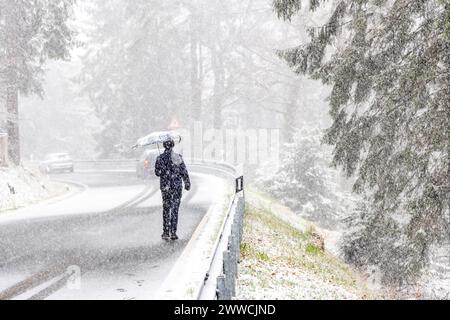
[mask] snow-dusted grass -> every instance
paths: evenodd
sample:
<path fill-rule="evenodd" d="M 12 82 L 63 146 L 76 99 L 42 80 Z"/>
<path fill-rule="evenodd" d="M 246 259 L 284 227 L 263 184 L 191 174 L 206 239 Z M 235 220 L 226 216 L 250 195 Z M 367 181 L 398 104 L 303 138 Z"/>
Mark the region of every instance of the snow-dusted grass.
<path fill-rule="evenodd" d="M 16 167 L 0 167 L 0 214 L 5 211 L 19 208 L 60 195 L 68 191 L 68 187 L 60 183 L 54 182 L 44 175 L 35 170 L 21 166 Z"/>
<path fill-rule="evenodd" d="M 367 296 L 362 278 L 347 265 L 324 249 L 323 240 L 312 225 L 299 227 L 298 224 L 302 224 L 302 220 L 297 219 L 296 223 L 289 223 L 295 216 L 289 216 L 285 219 L 280 218 L 277 213 L 261 205 L 256 194 L 247 192 L 247 207 L 245 217 L 244 237 L 241 245 L 242 260 L 239 266 L 239 277 L 237 283 L 237 299 L 359 299 Z"/>

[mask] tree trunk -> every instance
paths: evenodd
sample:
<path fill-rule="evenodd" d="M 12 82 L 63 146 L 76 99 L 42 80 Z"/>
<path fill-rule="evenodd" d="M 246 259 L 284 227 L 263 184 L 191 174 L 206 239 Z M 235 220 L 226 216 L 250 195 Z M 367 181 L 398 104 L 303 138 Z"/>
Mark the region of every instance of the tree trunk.
<path fill-rule="evenodd" d="M 190 26 L 190 45 L 191 67 L 191 101 L 192 119 L 197 120 L 201 119 L 202 113 L 201 97 L 202 93 L 202 68 L 201 45 L 198 39 L 198 28 L 197 24 L 198 16 L 196 15 L 191 15 Z"/>
<path fill-rule="evenodd" d="M 20 55 L 18 39 L 14 37 L 20 35 L 21 28 L 20 30 L 17 17 L 21 17 L 23 13 L 19 6 L 13 4 L 6 12 L 5 19 L 7 28 L 5 50 L 7 61 L 5 68 L 6 92 L 6 113 L 7 117 L 6 126 L 8 137 L 8 161 L 15 165 L 20 165 L 20 151 L 19 130 L 18 107 L 18 97 L 19 93 L 17 59 Z"/>
<path fill-rule="evenodd" d="M 215 129 L 220 129 L 222 126 L 222 111 L 223 99 L 225 87 L 225 77 L 224 73 L 223 59 L 219 49 L 214 48 L 211 53 L 212 63 L 214 78 L 214 84 L 213 107 L 213 125 Z"/>
<path fill-rule="evenodd" d="M 20 149 L 19 130 L 18 107 L 18 88 L 13 84 L 7 88 L 6 99 L 7 122 L 8 144 L 8 157 L 11 162 L 16 165 L 20 165 Z"/>
<path fill-rule="evenodd" d="M 298 81 L 299 80 L 295 80 L 290 89 L 289 100 L 285 111 L 284 118 L 283 139 L 285 143 L 289 143 L 293 141 L 293 136 L 296 129 L 296 124 L 297 104 L 297 99 L 299 95 L 300 87 Z"/>

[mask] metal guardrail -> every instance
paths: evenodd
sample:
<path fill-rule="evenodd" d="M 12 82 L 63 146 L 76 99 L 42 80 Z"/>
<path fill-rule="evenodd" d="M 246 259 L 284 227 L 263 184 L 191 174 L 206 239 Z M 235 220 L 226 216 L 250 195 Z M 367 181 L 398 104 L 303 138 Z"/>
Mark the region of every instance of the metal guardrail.
<path fill-rule="evenodd" d="M 198 299 L 206 299 L 231 300 L 236 294 L 236 281 L 238 274 L 238 264 L 240 261 L 240 245 L 242 240 L 243 232 L 245 206 L 244 183 L 243 170 L 225 162 L 210 160 L 201 160 L 200 163 L 211 167 L 222 169 L 233 175 L 235 186 L 235 193 L 232 199 L 224 222 L 218 240 L 209 270 L 205 276 L 205 280 L 199 294 Z M 198 162 L 194 159 L 188 159 L 188 162 L 194 165 Z"/>
<path fill-rule="evenodd" d="M 75 171 L 95 170 L 96 171 L 120 170 L 124 170 L 128 171 L 136 169 L 137 159 L 100 159 L 96 160 L 86 159 L 74 159 L 73 162 Z M 23 161 L 24 165 L 30 168 L 38 169 L 40 161 L 32 160 L 34 161 Z"/>
<path fill-rule="evenodd" d="M 220 300 L 231 300 L 236 294 L 236 281 L 238 274 L 238 266 L 241 257 L 240 252 L 240 246 L 243 234 L 243 222 L 245 207 L 245 203 L 243 194 L 234 198 L 236 202 L 232 207 L 235 212 L 231 212 L 228 218 L 229 222 L 229 227 L 225 229 L 221 236 L 222 244 L 219 244 L 214 259 L 222 267 L 219 275 L 215 275 L 215 294 L 214 298 Z M 207 298 L 205 295 L 203 298 Z"/>
<path fill-rule="evenodd" d="M 74 163 L 75 171 L 96 170 L 100 171 L 119 170 L 127 170 L 125 171 L 135 170 L 139 159 L 74 159 L 73 162 Z M 236 167 L 230 164 L 224 162 L 207 159 L 203 159 L 185 158 L 186 165 L 190 167 L 197 168 L 201 167 L 202 168 L 213 169 L 217 172 L 220 171 L 229 177 L 231 173 L 234 179 Z M 26 166 L 37 168 L 39 165 L 40 161 L 23 161 Z"/>
<path fill-rule="evenodd" d="M 238 264 L 240 261 L 240 245 L 242 240 L 243 232 L 245 206 L 244 183 L 244 178 L 241 166 L 237 167 L 225 162 L 221 161 L 201 159 L 192 159 L 188 158 L 184 160 L 192 168 L 200 166 L 209 170 L 213 170 L 221 172 L 233 178 L 234 186 L 234 193 L 229 206 L 223 223 L 220 229 L 220 233 L 217 238 L 211 259 L 210 265 L 198 294 L 197 299 L 202 300 L 230 300 L 236 295 L 236 281 L 238 274 Z"/>
<path fill-rule="evenodd" d="M 107 170 L 135 170 L 138 159 L 101 159 L 99 160 L 74 160 L 74 164 L 75 170 L 100 170 L 98 171 Z"/>
<path fill-rule="evenodd" d="M 244 183 L 244 179 L 241 171 L 234 167 L 227 164 L 227 168 L 232 169 L 232 174 L 234 175 L 235 193 L 232 199 L 220 232 L 208 272 L 206 273 L 205 280 L 199 294 L 198 299 L 203 300 L 210 300 L 214 299 L 221 300 L 230 300 L 236 295 L 236 281 L 238 274 L 238 264 L 240 261 L 240 245 L 242 240 L 243 232 L 245 206 Z"/>

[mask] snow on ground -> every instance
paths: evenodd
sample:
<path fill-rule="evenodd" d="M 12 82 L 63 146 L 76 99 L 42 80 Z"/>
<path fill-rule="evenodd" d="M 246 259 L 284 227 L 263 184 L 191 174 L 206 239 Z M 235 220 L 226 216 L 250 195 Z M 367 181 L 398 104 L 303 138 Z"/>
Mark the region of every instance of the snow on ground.
<path fill-rule="evenodd" d="M 366 298 L 368 294 L 363 279 L 347 265 L 326 250 L 322 249 L 323 239 L 315 230 L 313 226 L 304 224 L 304 221 L 284 207 L 271 204 L 271 208 L 283 208 L 286 219 L 279 218 L 279 212 L 273 211 L 262 205 L 259 197 L 255 193 L 247 192 L 247 209 L 245 219 L 245 229 L 242 244 L 242 261 L 239 266 L 239 277 L 237 283 L 237 299 L 357 299 Z"/>
<path fill-rule="evenodd" d="M 421 296 L 426 299 L 437 299 L 450 300 L 450 244 L 447 244 L 440 247 L 436 247 L 432 248 L 431 252 L 430 265 L 425 272 L 419 284 L 421 287 Z"/>
<path fill-rule="evenodd" d="M 374 267 L 368 267 L 364 273 L 358 276 L 364 283 L 366 293 L 363 294 L 370 298 L 379 299 L 450 299 L 450 244 L 438 248 L 434 248 L 431 255 L 430 267 L 426 269 L 424 275 L 417 284 L 412 286 L 406 290 L 397 291 L 391 288 L 381 286 L 381 276 L 378 269 Z M 252 205 L 266 212 L 270 212 L 272 216 L 281 220 L 300 231 L 307 232 L 309 228 L 313 228 L 323 237 L 325 250 L 330 254 L 336 257 L 340 256 L 340 245 L 342 234 L 342 229 L 332 230 L 321 228 L 291 211 L 289 208 L 281 204 L 271 197 L 262 193 L 255 189 L 251 189 L 250 198 Z M 310 281 L 302 281 L 301 276 L 294 281 L 303 283 L 300 287 L 309 285 Z M 244 278 L 249 283 L 259 279 L 250 277 L 246 275 Z M 268 291 L 260 294 L 269 295 Z M 303 299 L 300 295 L 297 299 Z M 282 269 L 284 266 L 277 266 Z"/>
<path fill-rule="evenodd" d="M 56 201 L 53 203 L 40 203 L 28 206 L 18 210 L 6 212 L 0 216 L 0 223 L 24 219 L 41 218 L 46 217 L 79 214 L 89 214 L 111 210 L 131 199 L 141 192 L 147 189 L 151 192 L 144 184 L 138 185 L 97 188 L 88 188 L 81 192 L 73 195 L 62 201 Z"/>
<path fill-rule="evenodd" d="M 30 204 L 61 195 L 68 191 L 69 191 L 67 186 L 60 183 L 54 182 L 47 177 L 34 170 L 31 170 L 22 166 L 16 167 L 0 167 L 0 213 L 7 210 L 11 210 L 26 206 Z"/>
<path fill-rule="evenodd" d="M 142 263 L 134 265 L 128 264 L 121 268 L 113 267 L 109 270 L 92 270 L 82 275 L 79 286 L 65 286 L 47 298 L 49 300 L 139 300 L 158 299 L 157 290 L 167 275 L 167 270 L 171 268 L 180 255 L 175 254 L 167 259 L 156 261 L 150 265 L 147 263 Z"/>

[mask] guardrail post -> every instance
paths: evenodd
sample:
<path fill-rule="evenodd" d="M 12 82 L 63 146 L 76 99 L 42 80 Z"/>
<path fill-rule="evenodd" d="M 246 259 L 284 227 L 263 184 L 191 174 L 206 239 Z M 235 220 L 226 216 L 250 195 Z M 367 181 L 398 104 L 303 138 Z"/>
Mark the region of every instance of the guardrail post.
<path fill-rule="evenodd" d="M 235 293 L 234 286 L 234 280 L 232 262 L 233 264 L 232 257 L 230 250 L 226 250 L 223 255 L 224 257 L 224 272 L 225 276 L 226 292 L 227 299 L 231 299 L 232 295 L 233 297 Z"/>
<path fill-rule="evenodd" d="M 232 225 L 232 230 L 234 253 L 236 259 L 236 263 L 240 262 L 239 261 L 240 242 L 239 229 L 239 217 L 237 211 L 234 217 L 234 221 Z M 237 265 L 236 267 L 236 278 L 237 276 Z"/>
<path fill-rule="evenodd" d="M 226 279 L 224 275 L 221 275 L 217 277 L 217 281 L 216 296 L 218 300 L 227 300 L 227 298 Z"/>
<path fill-rule="evenodd" d="M 243 231 L 243 224 L 245 208 L 245 201 L 243 197 L 241 197 L 238 199 L 237 208 L 237 212 L 239 216 L 240 221 L 239 223 L 239 227 L 240 241 L 242 241 Z"/>
<path fill-rule="evenodd" d="M 234 275 L 234 269 L 235 271 L 234 264 L 235 260 L 234 249 L 234 243 L 232 233 L 231 233 L 228 239 L 228 249 L 229 253 L 230 269 L 229 269 L 231 274 Z M 233 230 L 233 227 L 232 228 Z"/>
<path fill-rule="evenodd" d="M 239 191 L 243 191 L 244 187 L 244 180 L 243 176 L 241 176 L 235 179 L 235 187 L 236 193 L 241 192 Z"/>
<path fill-rule="evenodd" d="M 236 243 L 236 252 L 237 262 L 240 263 L 241 259 L 241 250 L 240 246 L 242 238 L 240 227 L 240 221 L 237 226 Z"/>
<path fill-rule="evenodd" d="M 237 273 L 238 269 L 237 265 L 238 261 L 238 239 L 236 234 L 235 233 L 231 235 L 231 239 L 233 248 L 232 254 L 233 262 L 233 273 L 236 279 L 237 277 Z"/>

